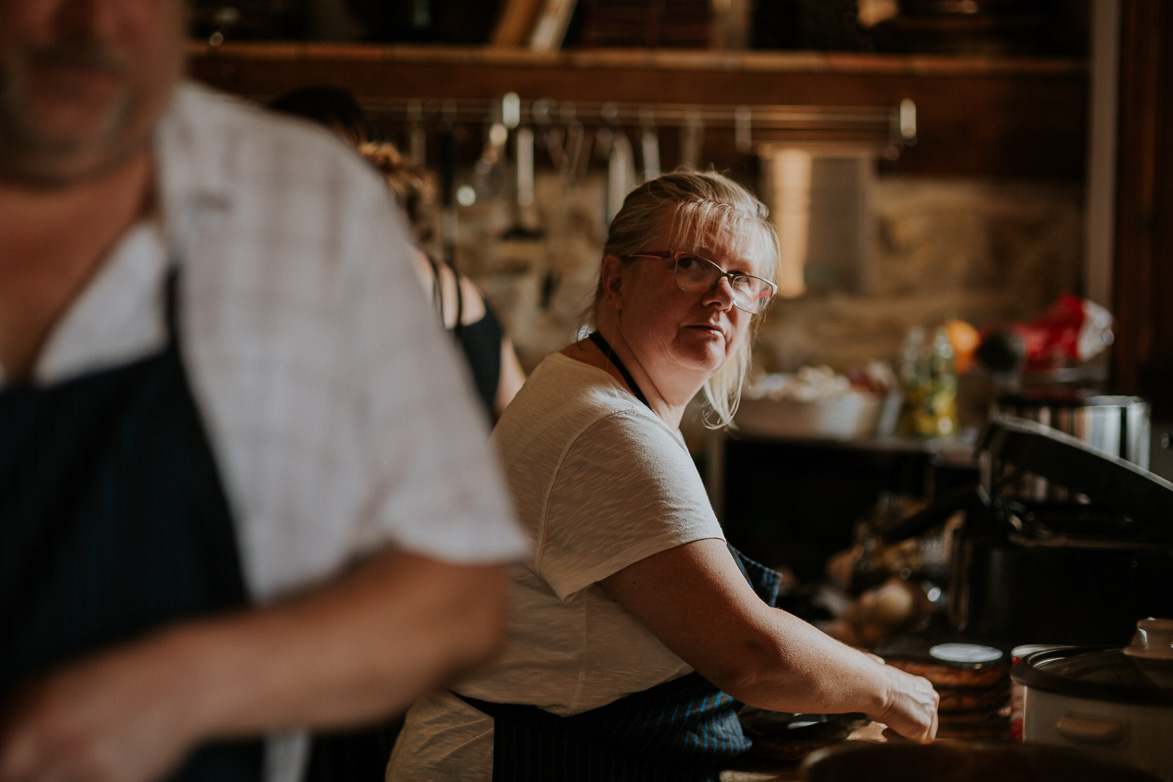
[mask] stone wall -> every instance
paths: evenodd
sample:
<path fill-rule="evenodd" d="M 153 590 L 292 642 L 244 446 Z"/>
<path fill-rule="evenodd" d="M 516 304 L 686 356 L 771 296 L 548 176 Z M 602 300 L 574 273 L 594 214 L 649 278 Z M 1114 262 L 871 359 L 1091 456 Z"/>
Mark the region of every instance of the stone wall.
<path fill-rule="evenodd" d="M 854 291 L 810 288 L 802 297 L 778 301 L 762 322 L 755 360 L 765 371 L 792 371 L 804 365 L 825 364 L 843 372 L 873 360 L 895 361 L 903 334 L 914 324 L 929 328 L 954 317 L 980 326 L 1036 317 L 1065 289 L 1079 293 L 1083 235 L 1082 188 L 1071 183 L 924 179 L 891 176 L 875 178 L 870 198 L 872 240 L 860 283 Z M 485 199 L 457 211 L 455 264 L 481 285 L 509 328 L 525 368 L 532 368 L 544 355 L 572 341 L 593 293 L 604 235 L 605 181 L 599 173 L 574 182 L 539 172 L 534 211 L 519 218 L 507 197 Z"/>
<path fill-rule="evenodd" d="M 879 178 L 874 183 L 871 201 L 872 239 L 863 283 L 857 291 L 811 290 L 801 298 L 777 303 L 762 326 L 757 353 L 762 367 L 772 371 L 790 371 L 805 364 L 828 364 L 841 372 L 875 359 L 895 361 L 903 334 L 914 324 L 928 329 L 955 317 L 980 327 L 1008 321 L 1029 319 L 1043 312 L 1062 290 L 1079 291 L 1083 239 L 1081 189 L 1067 184 Z"/>

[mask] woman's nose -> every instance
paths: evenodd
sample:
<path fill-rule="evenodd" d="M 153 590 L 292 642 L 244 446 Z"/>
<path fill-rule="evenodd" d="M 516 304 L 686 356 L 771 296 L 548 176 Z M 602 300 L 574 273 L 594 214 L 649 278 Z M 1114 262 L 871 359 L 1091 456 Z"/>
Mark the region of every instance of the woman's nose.
<path fill-rule="evenodd" d="M 722 276 L 717 279 L 705 298 L 705 303 L 714 302 L 719 304 L 723 309 L 727 310 L 733 308 L 733 292 L 731 283 L 727 276 Z"/>

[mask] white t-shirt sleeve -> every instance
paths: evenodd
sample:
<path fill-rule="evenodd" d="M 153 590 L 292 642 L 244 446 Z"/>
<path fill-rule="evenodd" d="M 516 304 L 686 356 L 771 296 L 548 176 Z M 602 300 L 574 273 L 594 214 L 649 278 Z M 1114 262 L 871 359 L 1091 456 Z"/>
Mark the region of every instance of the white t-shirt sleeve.
<path fill-rule="evenodd" d="M 700 478 L 684 446 L 664 427 L 637 413 L 614 413 L 591 425 L 569 445 L 556 475 L 546 510 L 539 524 L 534 568 L 562 600 L 569 601 L 585 588 L 649 556 L 695 540 L 723 537 Z"/>

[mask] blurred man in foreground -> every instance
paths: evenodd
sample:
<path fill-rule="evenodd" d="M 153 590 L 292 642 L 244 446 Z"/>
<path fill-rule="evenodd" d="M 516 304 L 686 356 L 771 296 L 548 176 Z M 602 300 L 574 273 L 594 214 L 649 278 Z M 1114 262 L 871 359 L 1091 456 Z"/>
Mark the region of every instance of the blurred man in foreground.
<path fill-rule="evenodd" d="M 504 609 L 502 565 L 523 552 L 465 376 L 411 275 L 407 236 L 377 175 L 335 141 L 182 81 L 183 10 L 180 0 L 0 0 L 0 629 L 0 780 L 77 779 L 296 780 L 305 755 L 301 728 L 345 726 L 403 709 L 419 695 L 487 658 L 499 645 Z"/>

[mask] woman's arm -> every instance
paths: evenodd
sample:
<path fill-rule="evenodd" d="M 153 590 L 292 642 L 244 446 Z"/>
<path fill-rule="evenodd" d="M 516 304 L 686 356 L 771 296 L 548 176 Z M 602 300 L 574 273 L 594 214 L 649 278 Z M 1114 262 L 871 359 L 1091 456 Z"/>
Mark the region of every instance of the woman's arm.
<path fill-rule="evenodd" d="M 176 765 L 193 746 L 209 739 L 252 736 L 299 727 L 339 727 L 372 720 L 407 707 L 414 699 L 489 657 L 503 640 L 505 577 L 501 566 L 461 566 L 407 553 L 387 552 L 374 556 L 326 586 L 271 607 L 178 625 L 58 670 L 30 686 L 4 709 L 0 723 L 0 780 L 78 778 L 132 782 L 157 778 Z"/>
<path fill-rule="evenodd" d="M 500 374 L 496 396 L 493 407 L 494 418 L 499 419 L 501 415 L 525 382 L 526 376 L 510 338 L 506 335 L 502 337 L 501 350 Z"/>
<path fill-rule="evenodd" d="M 883 664 L 871 656 L 840 643 L 795 616 L 767 605 L 754 593 L 722 540 L 708 539 L 684 544 L 637 562 L 605 579 L 601 585 L 668 647 L 720 689 L 747 704 L 778 711 L 820 713 L 861 712 L 906 738 L 926 741 L 936 736 L 938 696 L 928 681 Z"/>

